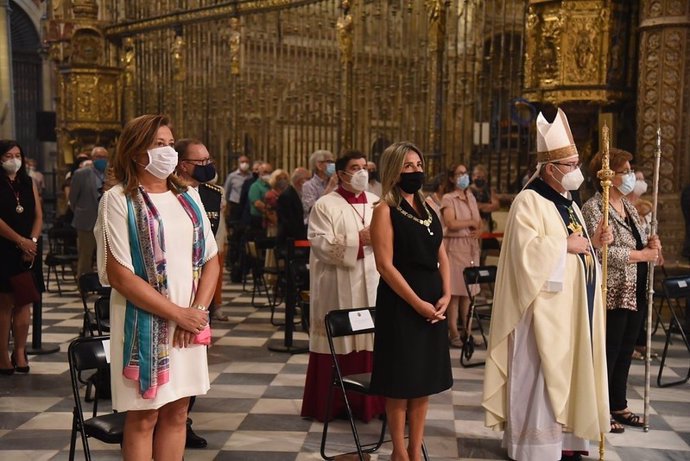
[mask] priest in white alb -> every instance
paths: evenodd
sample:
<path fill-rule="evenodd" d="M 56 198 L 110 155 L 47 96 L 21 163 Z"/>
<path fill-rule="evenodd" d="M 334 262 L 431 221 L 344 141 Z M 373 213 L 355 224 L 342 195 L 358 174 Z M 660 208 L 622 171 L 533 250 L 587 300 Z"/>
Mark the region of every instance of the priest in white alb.
<path fill-rule="evenodd" d="M 365 156 L 359 151 L 349 151 L 335 161 L 338 189 L 321 197 L 314 205 L 309 215 L 308 236 L 311 245 L 310 262 L 310 353 L 301 414 L 324 422 L 327 398 L 331 388 L 332 374 L 332 365 L 324 321 L 327 313 L 332 310 L 375 306 L 379 278 L 370 241 L 369 230 L 374 204 L 380 197 L 367 191 L 368 182 L 367 163 Z M 334 339 L 342 374 L 370 372 L 373 364 L 373 339 L 370 334 Z M 354 415 L 366 422 L 384 412 L 384 400 L 379 397 L 367 397 L 354 395 L 349 398 Z M 343 413 L 345 404 L 337 391 L 334 396 L 331 418 Z"/>
<path fill-rule="evenodd" d="M 589 450 L 589 441 L 598 441 L 601 433 L 609 432 L 609 414 L 604 329 L 605 316 L 601 298 L 601 269 L 593 256 L 594 249 L 612 240 L 611 232 L 599 225 L 594 235 L 588 236 L 579 207 L 571 199 L 570 191 L 578 190 L 583 180 L 578 153 L 565 114 L 559 109 L 554 121 L 549 124 L 541 113 L 537 119 L 537 169 L 523 191 L 517 195 L 509 211 L 498 267 L 486 364 L 483 403 L 487 426 L 504 431 L 503 444 L 510 458 L 519 461 L 537 461 L 580 460 Z"/>

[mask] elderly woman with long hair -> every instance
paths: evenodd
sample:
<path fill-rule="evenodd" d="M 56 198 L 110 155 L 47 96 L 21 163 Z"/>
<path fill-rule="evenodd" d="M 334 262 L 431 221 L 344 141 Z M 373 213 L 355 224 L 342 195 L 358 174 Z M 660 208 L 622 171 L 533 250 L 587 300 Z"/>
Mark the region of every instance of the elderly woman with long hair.
<path fill-rule="evenodd" d="M 42 226 L 42 210 L 38 191 L 27 172 L 25 156 L 19 144 L 12 140 L 0 140 L 0 161 L 2 165 L 0 172 L 0 253 L 3 259 L 0 269 L 0 375 L 10 375 L 15 372 L 28 373 L 30 369 L 26 352 L 26 345 L 30 321 L 30 304 L 17 305 L 10 280 L 14 276 L 29 270 L 37 255 L 37 240 L 40 235 Z M 10 358 L 8 354 L 9 333 L 11 328 L 14 341 L 14 350 Z"/>
<path fill-rule="evenodd" d="M 188 403 L 190 396 L 205 394 L 210 387 L 205 345 L 209 338 L 207 307 L 211 301 L 219 271 L 216 242 L 197 191 L 173 175 L 179 155 L 173 148 L 174 140 L 168 119 L 161 115 L 143 115 L 128 122 L 122 130 L 108 178 L 108 188 L 101 200 L 95 231 L 98 248 L 98 269 L 102 282 L 112 286 L 111 305 L 111 380 L 113 409 L 127 412 L 122 450 L 124 460 L 181 460 L 184 452 Z"/>
<path fill-rule="evenodd" d="M 382 198 L 374 210 L 371 228 L 371 239 L 380 279 L 377 293 L 375 329 L 374 360 L 371 387 L 376 394 L 386 397 L 386 412 L 393 444 L 392 461 L 415 461 L 420 459 L 429 395 L 451 388 L 452 380 L 447 336 L 448 330 L 445 314 L 451 295 L 448 259 L 443 244 L 442 226 L 437 215 L 425 202 L 420 190 L 424 182 L 423 155 L 417 147 L 407 142 L 399 142 L 388 147 L 382 155 L 380 163 L 382 174 Z M 404 432 L 406 419 L 409 423 L 409 442 L 405 448 Z"/>
<path fill-rule="evenodd" d="M 636 179 L 630 165 L 631 153 L 620 149 L 610 148 L 610 167 L 615 173 L 609 193 L 609 227 L 613 234 L 613 241 L 608 248 L 606 339 L 606 350 L 611 418 L 611 432 L 624 432 L 623 424 L 640 427 L 645 424 L 641 417 L 632 413 L 627 404 L 627 382 L 632 353 L 642 324 L 642 306 L 646 306 L 648 262 L 656 261 L 662 247 L 657 236 L 648 236 L 646 228 L 634 206 L 625 196 L 634 190 Z M 583 205 L 582 211 L 589 233 L 593 234 L 602 218 L 604 205 L 601 193 L 597 193 Z M 589 171 L 596 172 L 601 169 L 602 157 L 601 151 L 592 158 Z"/>

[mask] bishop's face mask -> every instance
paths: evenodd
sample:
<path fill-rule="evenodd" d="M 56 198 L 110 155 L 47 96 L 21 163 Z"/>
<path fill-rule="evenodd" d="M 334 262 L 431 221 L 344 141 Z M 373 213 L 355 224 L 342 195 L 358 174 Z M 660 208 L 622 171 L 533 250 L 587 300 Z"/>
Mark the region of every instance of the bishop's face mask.
<path fill-rule="evenodd" d="M 574 169 L 574 170 L 564 174 L 560 181 L 563 188 L 568 191 L 578 190 L 584 180 L 584 176 L 582 174 L 581 169 L 578 167 Z M 562 172 L 558 166 L 555 167 L 560 172 Z"/>

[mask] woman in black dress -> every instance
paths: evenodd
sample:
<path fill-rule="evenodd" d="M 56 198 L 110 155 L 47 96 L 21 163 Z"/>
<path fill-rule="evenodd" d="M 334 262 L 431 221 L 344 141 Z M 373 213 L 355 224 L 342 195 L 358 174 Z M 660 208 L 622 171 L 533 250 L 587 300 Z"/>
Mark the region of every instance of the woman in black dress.
<path fill-rule="evenodd" d="M 380 163 L 382 174 L 382 200 L 375 208 L 370 230 L 377 268 L 381 276 L 377 292 L 374 355 L 374 361 L 371 386 L 373 391 L 386 397 L 386 412 L 393 444 L 392 461 L 414 461 L 420 458 L 429 395 L 443 391 L 453 386 L 447 337 L 448 329 L 445 312 L 451 297 L 448 260 L 443 245 L 442 227 L 437 215 L 426 205 L 420 190 L 424 180 L 422 153 L 411 143 L 401 142 L 392 145 L 383 152 Z M 409 424 L 409 443 L 405 448 L 404 433 L 406 419 Z"/>
<path fill-rule="evenodd" d="M 0 265 L 0 375 L 12 375 L 15 371 L 25 373 L 30 372 L 26 352 L 26 344 L 30 322 L 30 304 L 19 306 L 15 305 L 10 278 L 22 272 L 28 271 L 33 262 L 37 252 L 37 242 L 41 232 L 42 222 L 42 214 L 38 192 L 27 172 L 24 153 L 16 142 L 11 140 L 0 140 L 0 160 L 2 167 L 0 171 L 0 254 L 2 258 Z M 8 354 L 9 332 L 12 327 L 14 349 L 10 360 Z"/>

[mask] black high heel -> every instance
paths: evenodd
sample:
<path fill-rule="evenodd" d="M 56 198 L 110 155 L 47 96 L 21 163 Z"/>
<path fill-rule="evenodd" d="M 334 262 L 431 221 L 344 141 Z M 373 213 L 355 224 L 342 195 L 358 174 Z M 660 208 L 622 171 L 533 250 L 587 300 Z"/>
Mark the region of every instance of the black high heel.
<path fill-rule="evenodd" d="M 11 360 L 15 371 L 19 373 L 29 373 L 30 369 L 30 365 L 24 366 L 17 366 L 14 351 L 11 355 Z M 26 363 L 28 364 L 28 358 L 26 352 L 24 355 Z"/>
<path fill-rule="evenodd" d="M 0 375 L 9 376 L 14 374 L 15 370 L 14 368 L 0 368 Z"/>

